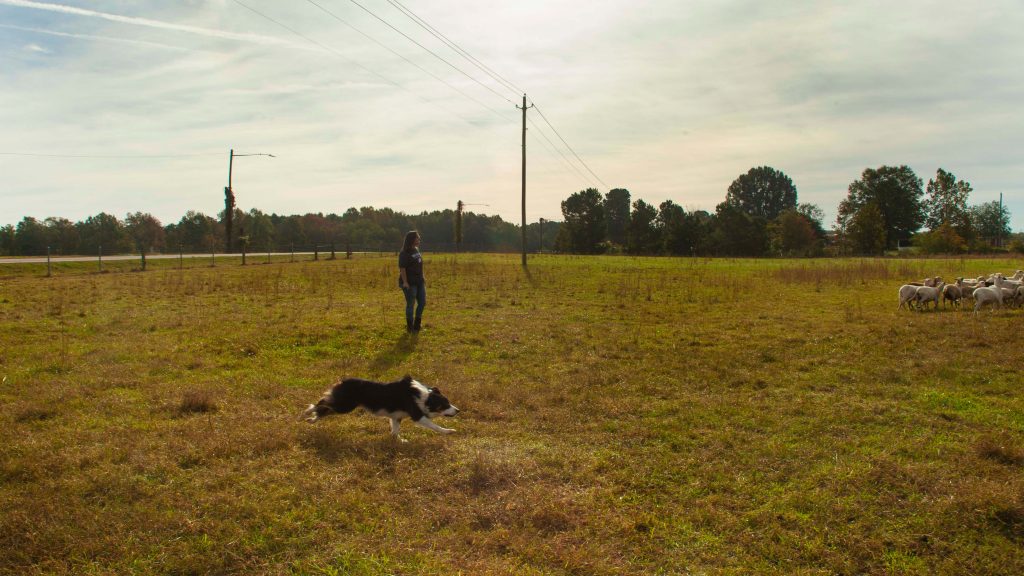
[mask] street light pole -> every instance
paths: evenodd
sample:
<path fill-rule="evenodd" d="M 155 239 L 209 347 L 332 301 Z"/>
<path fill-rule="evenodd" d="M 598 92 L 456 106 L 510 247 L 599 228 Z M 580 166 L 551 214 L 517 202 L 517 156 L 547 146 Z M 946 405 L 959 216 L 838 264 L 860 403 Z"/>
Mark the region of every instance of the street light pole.
<path fill-rule="evenodd" d="M 249 156 L 262 156 L 277 157 L 272 154 L 266 153 L 236 154 L 231 148 L 229 158 L 229 170 L 228 185 L 225 189 L 225 220 L 226 244 L 225 246 L 227 254 L 232 252 L 232 241 L 231 241 L 233 222 L 233 211 L 236 205 L 232 185 L 233 161 L 234 157 Z"/>

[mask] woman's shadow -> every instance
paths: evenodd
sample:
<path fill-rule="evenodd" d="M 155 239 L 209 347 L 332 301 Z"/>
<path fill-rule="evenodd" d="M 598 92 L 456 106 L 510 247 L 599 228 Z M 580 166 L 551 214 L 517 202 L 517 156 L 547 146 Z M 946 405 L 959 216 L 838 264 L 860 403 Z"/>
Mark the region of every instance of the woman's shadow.
<path fill-rule="evenodd" d="M 405 332 L 394 343 L 391 347 L 380 352 L 374 359 L 371 364 L 371 368 L 376 372 L 385 372 L 404 361 L 411 353 L 415 351 L 418 341 L 418 334 L 414 332 Z"/>

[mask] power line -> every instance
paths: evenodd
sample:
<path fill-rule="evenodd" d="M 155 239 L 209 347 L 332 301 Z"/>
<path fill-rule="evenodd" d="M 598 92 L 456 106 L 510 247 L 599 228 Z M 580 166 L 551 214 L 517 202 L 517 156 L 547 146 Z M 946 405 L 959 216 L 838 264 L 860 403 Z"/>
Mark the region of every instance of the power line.
<path fill-rule="evenodd" d="M 461 95 L 506 120 L 511 120 L 502 114 L 453 85 L 396 51 L 354 26 L 323 6 L 312 0 L 305 0 L 309 3 L 313 5 L 339 22 L 397 56 L 426 74 L 450 88 Z"/>
<path fill-rule="evenodd" d="M 607 188 L 608 186 L 601 178 L 596 175 L 565 140 L 548 120 L 540 109 L 534 104 L 538 113 L 539 113 L 546 123 L 577 159 L 599 182 Z"/>
<path fill-rule="evenodd" d="M 547 173 L 553 175 L 557 174 L 562 180 L 570 186 L 575 186 L 579 183 L 573 178 L 569 178 L 573 175 L 566 169 L 564 164 L 558 163 L 556 157 L 549 146 L 547 155 L 556 160 L 553 164 L 543 155 L 536 156 L 536 159 L 547 169 L 541 170 Z M 531 132 L 527 134 L 534 142 L 546 145 Z"/>
<path fill-rule="evenodd" d="M 511 100 L 462 70 L 444 58 L 434 52 L 406 34 L 375 13 L 364 6 L 356 0 L 348 0 L 365 11 L 375 18 L 419 47 L 432 55 L 463 75 L 509 103 L 515 105 L 515 103 Z"/>
<path fill-rule="evenodd" d="M 548 149 L 549 150 L 560 155 L 565 165 L 569 166 L 582 179 L 587 182 L 588 188 L 591 182 L 589 178 L 559 149 L 531 118 L 527 119 L 535 129 L 535 131 L 541 135 L 547 143 Z M 554 153 L 550 155 L 554 158 Z"/>
<path fill-rule="evenodd" d="M 419 26 L 425 30 L 507 89 L 514 90 L 517 94 L 523 91 L 478 60 L 405 6 L 398 0 L 386 0 L 390 4 Z M 354 4 L 435 57 L 441 60 L 470 79 L 503 98 L 505 98 L 489 87 L 483 84 L 460 69 L 421 44 L 355 0 L 349 0 Z M 538 112 L 547 124 L 584 168 L 599 182 L 607 188 L 607 185 L 583 160 L 565 140 L 538 108 Z M 531 119 L 530 122 L 563 158 L 584 180 L 588 179 L 558 148 Z M 312 3 L 314 0 L 306 0 Z"/>
<path fill-rule="evenodd" d="M 517 95 L 526 92 L 507 80 L 474 57 L 449 38 L 428 23 L 397 0 L 386 0 L 392 5 L 408 17 L 415 23 L 430 33 L 435 37 L 454 51 L 462 56 L 493 79 L 512 91 Z"/>
<path fill-rule="evenodd" d="M 425 98 L 398 83 L 367 67 L 349 58 L 340 52 L 313 39 L 261 12 L 247 5 L 239 0 L 231 0 L 235 3 L 282 28 L 302 38 L 328 52 L 345 60 L 363 70 L 402 90 L 408 92 L 426 104 L 432 106 L 437 106 L 443 110 L 467 123 L 475 127 L 479 126 L 458 114 L 448 109 L 431 102 Z"/>
<path fill-rule="evenodd" d="M 402 89 L 406 88 L 371 69 L 351 59 L 339 52 L 313 39 L 290 27 L 257 10 L 238 0 L 233 0 L 233 2 L 284 29 L 302 38 L 326 51 L 344 59 L 365 71 L 372 74 L 390 84 Z"/>

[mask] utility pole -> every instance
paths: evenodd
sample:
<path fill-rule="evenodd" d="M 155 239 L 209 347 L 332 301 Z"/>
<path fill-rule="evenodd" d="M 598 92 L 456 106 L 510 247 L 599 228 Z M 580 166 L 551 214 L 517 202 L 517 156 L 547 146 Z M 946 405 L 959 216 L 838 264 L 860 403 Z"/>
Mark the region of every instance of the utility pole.
<path fill-rule="evenodd" d="M 236 205 L 232 187 L 232 176 L 233 162 L 234 154 L 232 148 L 229 157 L 229 171 L 228 186 L 224 189 L 225 195 L 225 224 L 226 238 L 225 253 L 231 253 L 231 243 L 233 220 L 233 211 Z"/>
<path fill-rule="evenodd" d="M 231 148 L 229 158 L 229 170 L 228 185 L 225 189 L 225 213 L 226 253 L 232 253 L 232 243 L 233 211 L 236 206 L 232 185 L 233 158 L 244 156 L 263 156 L 276 157 L 272 154 L 265 153 L 243 154 L 235 154 Z"/>
<path fill-rule="evenodd" d="M 540 243 L 538 253 L 543 253 L 543 244 L 544 228 L 545 220 L 543 217 L 539 219 L 540 239 Z"/>
<path fill-rule="evenodd" d="M 999 208 L 999 234 L 998 247 L 1002 248 L 1003 242 L 1003 194 L 1001 191 L 1000 195 Z"/>
<path fill-rule="evenodd" d="M 464 208 L 467 206 L 485 206 L 489 207 L 489 204 L 479 203 L 465 203 L 460 200 L 457 203 L 455 226 L 455 232 L 456 252 L 459 252 L 463 239 L 463 220 Z"/>
<path fill-rule="evenodd" d="M 522 110 L 523 112 L 522 135 L 522 265 L 525 269 L 527 265 L 527 258 L 526 253 L 527 249 L 526 236 L 526 230 L 527 226 L 526 217 L 526 126 L 526 112 L 528 108 L 533 107 L 533 105 L 527 106 L 527 101 L 526 94 L 524 94 Z"/>
<path fill-rule="evenodd" d="M 464 204 L 460 199 L 457 203 L 455 226 L 455 250 L 458 254 L 463 238 L 463 231 L 462 227 L 463 221 L 463 214 Z"/>

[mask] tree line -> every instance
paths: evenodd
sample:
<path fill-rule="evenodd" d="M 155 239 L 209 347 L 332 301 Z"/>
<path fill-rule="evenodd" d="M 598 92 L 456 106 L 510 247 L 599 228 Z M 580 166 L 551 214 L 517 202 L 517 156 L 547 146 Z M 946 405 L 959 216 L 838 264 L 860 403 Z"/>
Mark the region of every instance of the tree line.
<path fill-rule="evenodd" d="M 593 187 L 572 194 L 561 203 L 563 222 L 543 221 L 527 225 L 527 249 L 582 254 L 623 253 L 643 255 L 764 256 L 876 255 L 912 244 L 923 253 L 988 252 L 1005 246 L 1024 253 L 1024 236 L 1010 234 L 1010 212 L 997 201 L 970 206 L 971 184 L 940 168 L 926 186 L 908 166 L 868 168 L 848 188 L 831 231 L 824 229 L 822 208 L 798 201 L 797 189 L 791 178 L 775 168 L 761 165 L 737 177 L 727 188 L 725 199 L 713 211 L 687 210 L 671 199 L 654 206 L 641 199 L 633 200 L 628 189 L 618 187 L 603 194 Z M 232 208 L 232 238 L 228 238 L 224 211 L 216 217 L 189 210 L 178 222 L 165 225 L 149 213 L 129 213 L 123 220 L 104 212 L 77 222 L 55 216 L 40 220 L 25 216 L 18 224 L 0 227 L 0 255 L 82 254 L 144 252 L 281 251 L 293 250 L 395 251 L 406 231 L 417 228 L 432 251 L 518 251 L 521 247 L 520 227 L 495 216 L 463 212 L 461 202 L 457 210 L 445 209 L 411 215 L 385 208 L 350 208 L 341 214 L 282 215 Z"/>
<path fill-rule="evenodd" d="M 230 251 L 348 250 L 393 252 L 398 250 L 407 230 L 418 229 L 431 250 L 513 252 L 522 249 L 520 227 L 505 221 L 500 217 L 448 209 L 411 215 L 385 208 L 349 208 L 345 213 L 289 215 L 267 214 L 256 208 L 246 211 L 234 208 Z M 42 220 L 25 216 L 17 225 L 0 226 L 0 255 L 46 255 L 48 247 L 53 255 L 172 252 L 198 253 L 223 252 L 229 244 L 223 210 L 216 218 L 196 211 L 188 211 L 178 222 L 165 225 L 149 213 L 130 213 L 123 220 L 105 212 L 77 222 L 50 216 Z M 529 224 L 527 230 L 528 250 L 551 250 L 560 225 L 557 221 Z M 456 243 L 456 224 L 459 236 Z"/>
<path fill-rule="evenodd" d="M 874 255 L 912 245 L 922 253 L 989 252 L 1005 246 L 1024 253 L 1024 236 L 1010 234 L 1010 212 L 997 201 L 968 206 L 971 185 L 940 168 L 924 189 L 920 178 L 907 166 L 870 168 L 848 186 L 847 197 L 839 204 L 837 220 L 831 233 L 823 227 L 823 210 L 814 204 L 798 203 L 796 187 L 790 177 L 773 167 L 755 167 L 735 179 L 727 189 L 726 196 L 713 213 L 702 210 L 688 211 L 670 199 L 655 207 L 641 199 L 632 201 L 628 189 L 612 189 L 603 195 L 593 187 L 573 194 L 560 204 L 564 221 L 554 245 L 557 251 L 588 254 L 611 253 L 722 256 L 765 256 Z"/>

